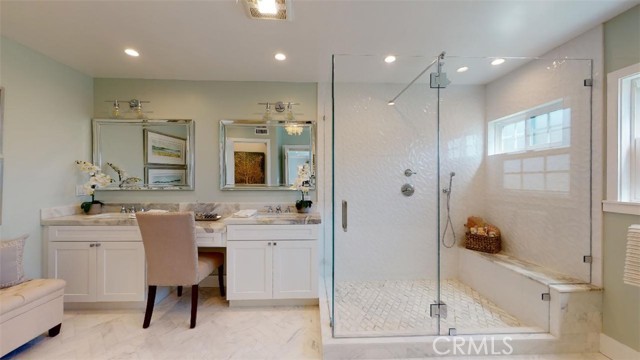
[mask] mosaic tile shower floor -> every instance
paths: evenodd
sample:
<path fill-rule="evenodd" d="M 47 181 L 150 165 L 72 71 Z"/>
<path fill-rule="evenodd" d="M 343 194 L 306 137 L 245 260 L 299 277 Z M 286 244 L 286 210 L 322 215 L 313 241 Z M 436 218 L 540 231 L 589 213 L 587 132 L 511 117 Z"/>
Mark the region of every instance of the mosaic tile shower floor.
<path fill-rule="evenodd" d="M 430 335 L 438 335 L 438 318 L 430 318 L 430 304 L 434 303 L 437 296 L 437 284 L 435 280 L 384 280 L 377 281 L 343 282 L 336 284 L 335 295 L 336 302 L 335 317 L 335 334 L 340 337 L 363 336 Z M 458 334 L 520 332 L 542 332 L 542 329 L 529 327 L 481 295 L 469 286 L 454 279 L 442 281 L 441 299 L 447 306 L 448 316 L 440 323 L 441 334 L 448 334 L 449 328 L 455 328 Z"/>

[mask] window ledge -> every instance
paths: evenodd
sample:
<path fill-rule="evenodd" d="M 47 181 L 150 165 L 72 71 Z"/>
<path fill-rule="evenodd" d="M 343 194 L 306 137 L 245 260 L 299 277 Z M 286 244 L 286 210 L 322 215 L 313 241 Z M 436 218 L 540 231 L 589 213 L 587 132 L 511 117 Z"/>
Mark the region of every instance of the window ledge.
<path fill-rule="evenodd" d="M 603 211 L 605 212 L 625 214 L 634 215 L 640 215 L 640 203 L 625 202 L 606 200 L 603 203 Z"/>

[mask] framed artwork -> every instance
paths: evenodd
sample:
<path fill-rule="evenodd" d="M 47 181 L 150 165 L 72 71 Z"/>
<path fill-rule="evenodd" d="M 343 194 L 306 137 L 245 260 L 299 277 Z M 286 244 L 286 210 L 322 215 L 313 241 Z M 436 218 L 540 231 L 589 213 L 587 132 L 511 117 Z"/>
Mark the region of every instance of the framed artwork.
<path fill-rule="evenodd" d="M 145 164 L 174 165 L 186 165 L 186 139 L 144 129 L 144 152 Z"/>
<path fill-rule="evenodd" d="M 266 154 L 262 152 L 256 152 L 234 151 L 234 184 L 265 184 L 266 177 L 265 170 L 265 164 Z"/>
<path fill-rule="evenodd" d="M 152 185 L 163 186 L 182 186 L 186 184 L 186 169 L 182 168 L 175 168 L 153 167 L 146 167 L 145 176 L 145 184 Z"/>

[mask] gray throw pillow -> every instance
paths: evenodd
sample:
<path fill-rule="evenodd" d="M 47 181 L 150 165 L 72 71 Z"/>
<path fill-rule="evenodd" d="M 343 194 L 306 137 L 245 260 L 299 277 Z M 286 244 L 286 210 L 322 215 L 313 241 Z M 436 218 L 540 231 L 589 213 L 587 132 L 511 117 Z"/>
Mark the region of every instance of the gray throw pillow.
<path fill-rule="evenodd" d="M 6 241 L 0 241 L 0 289 L 20 284 L 26 280 L 24 275 L 23 260 L 24 244 L 29 235 L 22 235 L 20 237 Z"/>

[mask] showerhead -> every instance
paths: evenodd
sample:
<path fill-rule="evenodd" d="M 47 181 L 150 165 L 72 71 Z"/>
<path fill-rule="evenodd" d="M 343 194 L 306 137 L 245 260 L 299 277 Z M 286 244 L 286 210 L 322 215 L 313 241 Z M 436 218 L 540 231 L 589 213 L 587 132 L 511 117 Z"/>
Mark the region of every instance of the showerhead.
<path fill-rule="evenodd" d="M 451 172 L 450 175 L 450 177 L 452 177 L 456 175 L 456 173 L 455 172 Z"/>

